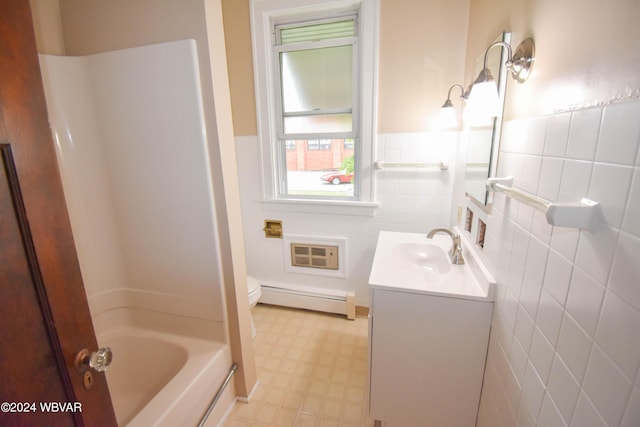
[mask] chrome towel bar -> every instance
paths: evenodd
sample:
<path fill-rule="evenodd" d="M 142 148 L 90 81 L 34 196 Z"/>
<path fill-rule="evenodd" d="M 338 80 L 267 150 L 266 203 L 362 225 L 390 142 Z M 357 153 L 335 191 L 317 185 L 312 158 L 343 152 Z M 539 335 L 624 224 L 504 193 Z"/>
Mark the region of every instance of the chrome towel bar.
<path fill-rule="evenodd" d="M 374 164 L 375 169 L 396 168 L 419 168 L 423 169 L 428 168 L 438 168 L 442 171 L 448 170 L 448 163 L 444 161 L 429 163 L 421 163 L 399 162 L 392 162 L 376 161 Z"/>
<path fill-rule="evenodd" d="M 550 201 L 512 186 L 514 178 L 511 176 L 501 178 L 489 178 L 486 182 L 486 187 L 488 191 L 499 192 L 503 192 L 509 197 L 516 199 L 540 211 L 544 212 L 548 223 L 555 226 L 566 227 L 580 228 L 592 230 L 596 227 L 598 221 L 599 203 L 582 197 L 581 202 L 573 202 L 559 203 Z"/>

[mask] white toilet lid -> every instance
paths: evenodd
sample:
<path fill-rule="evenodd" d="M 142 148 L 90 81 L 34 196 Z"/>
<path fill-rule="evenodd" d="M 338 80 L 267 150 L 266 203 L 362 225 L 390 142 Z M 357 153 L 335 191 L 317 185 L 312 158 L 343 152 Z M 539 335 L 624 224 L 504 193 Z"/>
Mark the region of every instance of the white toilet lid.
<path fill-rule="evenodd" d="M 260 286 L 256 279 L 255 278 L 251 276 L 247 276 L 247 280 L 248 292 L 250 294 L 256 291 Z"/>

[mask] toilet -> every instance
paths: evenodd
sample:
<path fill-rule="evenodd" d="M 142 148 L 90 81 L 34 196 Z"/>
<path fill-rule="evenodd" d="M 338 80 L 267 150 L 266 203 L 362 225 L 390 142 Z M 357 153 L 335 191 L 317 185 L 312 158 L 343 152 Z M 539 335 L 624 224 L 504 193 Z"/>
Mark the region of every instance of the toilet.
<path fill-rule="evenodd" d="M 250 309 L 253 309 L 258 302 L 261 296 L 261 289 L 260 285 L 256 279 L 251 276 L 247 276 L 248 297 L 249 301 Z M 256 337 L 256 329 L 254 320 L 252 314 L 251 317 L 252 336 Z"/>

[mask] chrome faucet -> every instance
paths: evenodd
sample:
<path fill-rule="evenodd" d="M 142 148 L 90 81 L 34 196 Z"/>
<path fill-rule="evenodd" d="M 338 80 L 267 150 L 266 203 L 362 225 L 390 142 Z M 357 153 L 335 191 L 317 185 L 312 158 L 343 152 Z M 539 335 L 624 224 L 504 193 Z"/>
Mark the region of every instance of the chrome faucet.
<path fill-rule="evenodd" d="M 434 228 L 427 234 L 427 238 L 432 239 L 434 235 L 440 232 L 448 234 L 452 239 L 452 247 L 449 253 L 452 263 L 456 265 L 461 265 L 465 263 L 462 252 L 462 248 L 460 238 L 458 234 L 448 229 L 444 228 Z"/>

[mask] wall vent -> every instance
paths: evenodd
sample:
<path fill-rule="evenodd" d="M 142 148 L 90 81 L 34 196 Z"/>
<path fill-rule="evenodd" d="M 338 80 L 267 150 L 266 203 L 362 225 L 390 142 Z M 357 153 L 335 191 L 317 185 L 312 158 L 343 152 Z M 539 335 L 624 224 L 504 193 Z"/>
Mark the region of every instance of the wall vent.
<path fill-rule="evenodd" d="M 348 273 L 347 269 L 348 265 L 347 258 L 348 253 L 347 238 L 334 236 L 320 236 L 296 234 L 283 234 L 282 257 L 285 272 L 305 275 L 331 277 L 336 278 L 346 278 Z"/>
<path fill-rule="evenodd" d="M 334 270 L 339 270 L 338 253 L 338 246 L 309 244 L 305 243 L 291 243 L 291 261 L 293 266 L 299 267 L 316 268 Z"/>

